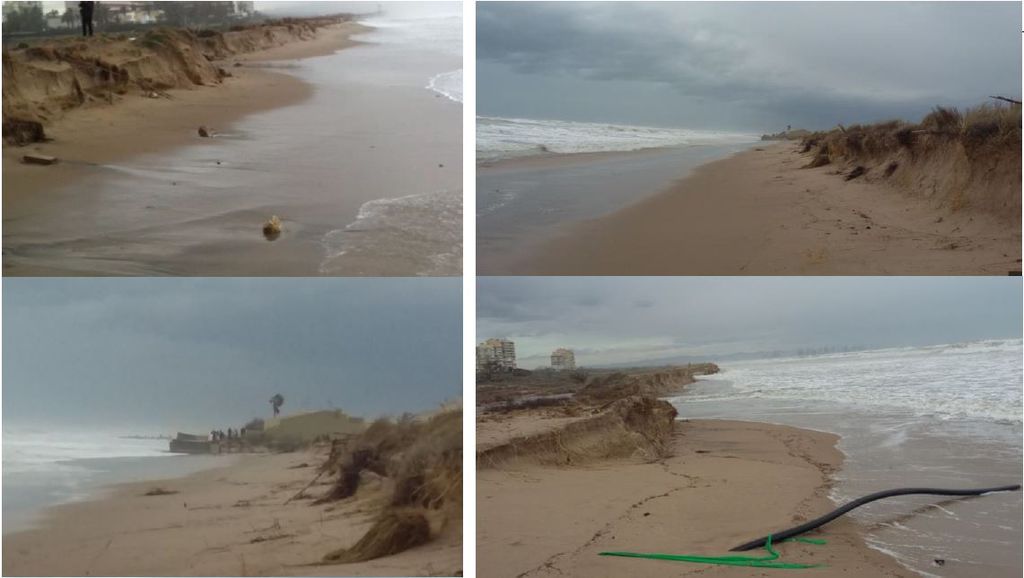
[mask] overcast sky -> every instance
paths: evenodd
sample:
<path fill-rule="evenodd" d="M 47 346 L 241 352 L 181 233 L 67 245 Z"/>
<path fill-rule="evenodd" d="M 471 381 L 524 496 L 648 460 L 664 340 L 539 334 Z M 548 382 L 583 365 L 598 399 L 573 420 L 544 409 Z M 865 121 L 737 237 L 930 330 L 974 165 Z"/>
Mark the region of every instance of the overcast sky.
<path fill-rule="evenodd" d="M 480 115 L 762 131 L 776 130 L 789 124 L 813 129 L 899 117 L 916 121 L 934 105 L 975 105 L 994 94 L 1021 97 L 1021 2 L 945 2 L 538 2 L 481 2 L 477 4 L 477 107 Z"/>
<path fill-rule="evenodd" d="M 380 7 L 392 14 L 414 15 L 438 11 L 449 12 L 460 7 L 458 2 L 429 2 L 407 1 L 394 2 L 390 1 L 347 1 L 257 1 L 254 6 L 258 11 L 271 15 L 289 15 L 298 16 L 319 15 L 341 13 L 373 13 Z"/>
<path fill-rule="evenodd" d="M 714 362 L 716 355 L 842 345 L 889 346 L 938 344 L 990 338 L 1021 338 L 1022 330 L 1021 278 L 1005 277 L 885 277 L 667 277 L 663 278 L 625 277 L 585 278 L 563 277 L 484 278 L 478 280 L 477 338 L 508 337 L 516 342 L 520 366 L 528 369 L 548 365 L 550 352 L 557 347 L 574 348 L 579 365 L 615 364 L 678 356 L 698 356 Z"/>
<path fill-rule="evenodd" d="M 279 392 L 286 398 L 283 412 L 337 407 L 356 415 L 372 416 L 430 409 L 445 400 L 461 397 L 461 279 L 6 279 L 3 285 L 3 419 L 7 425 L 31 424 L 130 429 L 149 432 L 200 431 L 239 425 L 253 417 L 266 417 L 270 413 L 269 397 Z"/>

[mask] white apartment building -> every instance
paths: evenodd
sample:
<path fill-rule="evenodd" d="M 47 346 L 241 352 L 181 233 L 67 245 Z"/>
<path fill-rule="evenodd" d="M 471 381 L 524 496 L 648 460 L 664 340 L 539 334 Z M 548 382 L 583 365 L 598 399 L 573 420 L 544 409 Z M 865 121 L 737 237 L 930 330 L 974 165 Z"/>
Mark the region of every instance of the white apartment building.
<path fill-rule="evenodd" d="M 516 361 L 515 344 L 511 340 L 500 338 L 491 338 L 479 344 L 476 349 L 476 367 L 478 372 L 483 372 L 495 369 L 506 371 L 513 371 L 516 367 Z"/>
<path fill-rule="evenodd" d="M 576 370 L 576 365 L 574 351 L 564 348 L 560 348 L 553 351 L 551 355 L 551 368 L 557 370 Z"/>

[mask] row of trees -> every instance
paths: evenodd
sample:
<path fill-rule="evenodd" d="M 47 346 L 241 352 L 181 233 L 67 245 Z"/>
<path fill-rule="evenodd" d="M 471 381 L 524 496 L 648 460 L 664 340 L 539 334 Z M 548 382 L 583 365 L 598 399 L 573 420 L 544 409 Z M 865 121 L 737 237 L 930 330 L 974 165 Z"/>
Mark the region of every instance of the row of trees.
<path fill-rule="evenodd" d="M 218 1 L 176 2 L 162 1 L 160 2 L 134 2 L 133 10 L 148 15 L 147 20 L 170 26 L 181 27 L 212 26 L 224 24 L 237 18 L 233 1 Z M 48 30 L 47 19 L 59 17 L 65 28 L 76 29 L 81 25 L 80 11 L 76 8 L 67 8 L 62 14 L 55 10 L 45 14 L 39 4 L 13 3 L 15 7 L 3 12 L 3 33 L 36 33 Z M 98 1 L 94 6 L 93 23 L 100 29 L 119 21 L 118 14 L 108 5 Z"/>
<path fill-rule="evenodd" d="M 18 7 L 4 11 L 3 18 L 2 29 L 4 33 L 30 32 L 37 32 L 46 29 L 46 19 L 40 5 L 36 4 L 30 5 L 13 4 Z"/>

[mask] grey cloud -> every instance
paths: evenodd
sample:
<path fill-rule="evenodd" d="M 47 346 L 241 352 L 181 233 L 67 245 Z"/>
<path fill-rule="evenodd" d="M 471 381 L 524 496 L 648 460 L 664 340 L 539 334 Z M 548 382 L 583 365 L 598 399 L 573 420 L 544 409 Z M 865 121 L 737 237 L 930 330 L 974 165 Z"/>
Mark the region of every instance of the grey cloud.
<path fill-rule="evenodd" d="M 897 117 L 915 119 L 935 105 L 974 105 L 996 92 L 1020 95 L 1020 4 L 978 2 L 792 3 L 781 2 L 591 3 L 566 2 L 486 3 L 477 4 L 478 104 L 481 114 L 619 122 L 682 123 L 689 126 L 756 127 L 786 119 L 809 126 L 826 126 L 839 122 L 862 122 Z"/>
<path fill-rule="evenodd" d="M 212 420 L 240 421 L 266 412 L 266 398 L 279 391 L 287 397 L 289 409 L 315 409 L 331 404 L 362 415 L 425 409 L 461 393 L 461 291 L 458 279 L 23 279 L 5 281 L 3 331 L 6 339 L 4 373 L 4 419 L 104 423 L 116 414 L 121 422 L 156 427 L 212 426 Z"/>
<path fill-rule="evenodd" d="M 1020 278 L 696 278 L 555 278 L 481 278 L 478 282 L 478 336 L 482 339 L 496 334 L 513 338 L 526 366 L 543 363 L 547 354 L 557 346 L 570 346 L 578 351 L 578 361 L 589 365 L 634 362 L 673 356 L 720 356 L 738 353 L 843 345 L 878 346 L 924 345 L 988 338 L 1021 338 Z M 501 306 L 504 300 L 517 301 L 516 311 Z M 594 305 L 580 305 L 583 295 Z M 650 307 L 636 307 L 637 302 L 650 302 Z M 515 311 L 530 312 L 521 318 Z"/>

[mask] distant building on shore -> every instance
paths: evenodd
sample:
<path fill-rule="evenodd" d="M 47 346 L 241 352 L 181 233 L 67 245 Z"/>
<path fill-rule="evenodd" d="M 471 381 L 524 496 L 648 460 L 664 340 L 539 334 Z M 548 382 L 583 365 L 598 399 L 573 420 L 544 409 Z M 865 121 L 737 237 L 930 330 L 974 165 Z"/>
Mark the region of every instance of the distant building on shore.
<path fill-rule="evenodd" d="M 478 373 L 494 371 L 513 371 L 516 367 L 515 343 L 509 340 L 501 338 L 491 338 L 479 344 L 476 349 L 476 368 Z"/>
<path fill-rule="evenodd" d="M 576 368 L 575 356 L 573 351 L 565 348 L 560 348 L 553 351 L 551 355 L 551 367 L 555 370 L 575 370 Z"/>
<path fill-rule="evenodd" d="M 255 1 L 233 1 L 233 17 L 251 17 L 255 15 Z"/>

